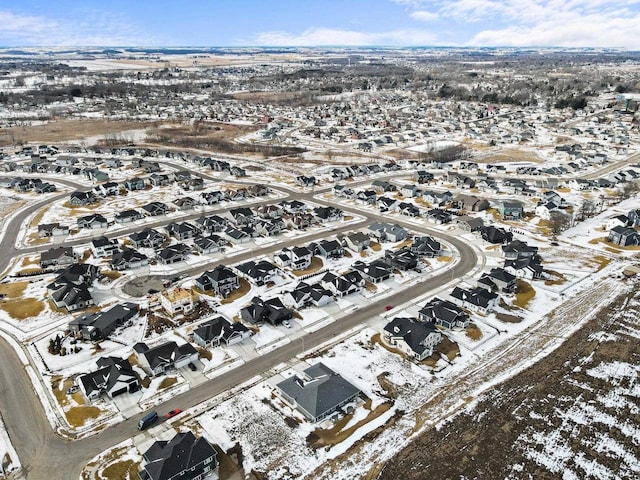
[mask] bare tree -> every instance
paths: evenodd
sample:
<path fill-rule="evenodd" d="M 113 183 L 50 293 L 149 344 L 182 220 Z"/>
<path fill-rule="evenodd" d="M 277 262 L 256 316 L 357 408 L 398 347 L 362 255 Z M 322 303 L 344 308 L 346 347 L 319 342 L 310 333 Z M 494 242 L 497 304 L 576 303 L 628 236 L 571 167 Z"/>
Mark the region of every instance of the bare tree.
<path fill-rule="evenodd" d="M 554 237 L 566 230 L 571 226 L 571 216 L 563 212 L 557 211 L 553 211 L 550 213 L 549 226 L 550 230 Z"/>

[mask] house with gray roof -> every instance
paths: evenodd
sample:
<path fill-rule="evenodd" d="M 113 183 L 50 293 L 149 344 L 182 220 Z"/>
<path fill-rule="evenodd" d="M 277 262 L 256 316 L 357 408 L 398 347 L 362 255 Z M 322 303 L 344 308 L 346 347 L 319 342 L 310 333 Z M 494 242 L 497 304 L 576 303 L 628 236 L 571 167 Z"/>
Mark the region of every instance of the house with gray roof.
<path fill-rule="evenodd" d="M 277 392 L 283 400 L 301 413 L 312 422 L 318 422 L 334 414 L 342 407 L 356 400 L 362 392 L 338 374 L 322 363 L 318 363 L 309 367 L 301 374 L 297 374 L 281 382 L 276 385 Z"/>
<path fill-rule="evenodd" d="M 208 477 L 214 472 L 219 464 L 216 451 L 204 437 L 197 438 L 191 431 L 183 433 L 178 433 L 170 441 L 156 441 L 143 455 L 146 464 L 138 474 L 141 480 L 203 480 Z"/>
<path fill-rule="evenodd" d="M 137 343 L 133 348 L 136 355 L 141 365 L 147 368 L 153 376 L 159 375 L 171 370 L 183 367 L 192 362 L 198 360 L 198 352 L 190 343 L 186 343 L 179 346 L 173 341 L 169 341 L 156 346 L 152 348 L 143 343 Z"/>
<path fill-rule="evenodd" d="M 233 345 L 239 343 L 244 339 L 250 337 L 252 331 L 240 322 L 231 322 L 220 316 L 218 316 L 199 325 L 193 332 L 193 341 L 200 346 L 204 348 L 211 347 L 215 347 L 221 345 Z"/>
<path fill-rule="evenodd" d="M 384 341 L 397 348 L 411 358 L 421 361 L 433 354 L 433 348 L 442 341 L 442 335 L 437 328 L 433 324 L 429 323 L 420 322 L 413 318 L 395 318 L 386 325 L 383 330 Z"/>
<path fill-rule="evenodd" d="M 97 371 L 79 376 L 78 381 L 78 386 L 88 400 L 94 400 L 105 394 L 111 399 L 125 393 L 132 393 L 138 391 L 140 388 L 139 380 L 128 360 L 115 357 L 102 357 L 96 362 L 99 368 Z"/>

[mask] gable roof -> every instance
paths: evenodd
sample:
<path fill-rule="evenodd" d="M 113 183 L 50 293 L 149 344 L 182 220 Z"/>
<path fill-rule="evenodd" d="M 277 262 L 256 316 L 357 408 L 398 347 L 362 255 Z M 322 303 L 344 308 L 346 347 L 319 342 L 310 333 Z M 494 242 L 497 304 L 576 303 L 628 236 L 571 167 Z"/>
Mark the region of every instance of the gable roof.
<path fill-rule="evenodd" d="M 211 457 L 216 457 L 216 452 L 206 439 L 202 437 L 196 438 L 194 434 L 190 432 L 178 433 L 169 441 L 156 441 L 143 455 L 144 459 L 148 462 L 144 468 L 150 480 L 168 480 L 174 478 L 182 478 L 180 475 L 188 470 L 195 469 L 207 459 Z"/>

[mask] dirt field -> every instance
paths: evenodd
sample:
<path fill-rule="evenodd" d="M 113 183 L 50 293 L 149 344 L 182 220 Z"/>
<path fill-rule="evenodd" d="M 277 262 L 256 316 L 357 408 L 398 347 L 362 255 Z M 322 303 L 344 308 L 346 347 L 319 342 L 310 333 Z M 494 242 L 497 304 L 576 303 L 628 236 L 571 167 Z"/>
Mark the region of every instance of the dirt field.
<path fill-rule="evenodd" d="M 84 120 L 57 120 L 41 125 L 0 129 L 0 146 L 7 146 L 22 142 L 27 143 L 36 143 L 55 144 L 66 141 L 81 140 L 87 137 L 99 135 L 115 134 L 129 130 L 149 128 L 153 123 L 145 122 L 111 121 L 105 120 L 82 119 Z"/>
<path fill-rule="evenodd" d="M 578 478 L 623 479 L 640 478 L 640 417 L 638 413 L 638 373 L 640 325 L 640 281 L 635 280 L 635 292 L 620 295 L 613 304 L 602 310 L 561 346 L 541 361 L 485 394 L 474 410 L 460 414 L 437 430 L 433 428 L 423 433 L 386 465 L 379 478 L 383 480 L 421 480 L 429 478 L 526 479 Z"/>

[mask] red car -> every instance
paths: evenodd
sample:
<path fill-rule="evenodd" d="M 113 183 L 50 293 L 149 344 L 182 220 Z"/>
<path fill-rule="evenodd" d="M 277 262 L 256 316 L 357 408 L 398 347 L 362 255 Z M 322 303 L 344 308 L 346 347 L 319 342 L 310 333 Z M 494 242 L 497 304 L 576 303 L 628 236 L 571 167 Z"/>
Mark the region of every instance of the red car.
<path fill-rule="evenodd" d="M 182 411 L 181 409 L 173 409 L 166 414 L 166 418 L 169 419 L 183 412 Z"/>
<path fill-rule="evenodd" d="M 391 305 L 386 305 L 385 307 L 385 311 L 389 311 L 394 307 Z"/>

